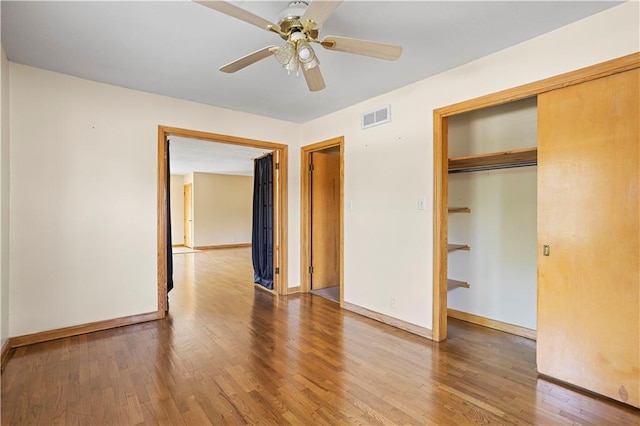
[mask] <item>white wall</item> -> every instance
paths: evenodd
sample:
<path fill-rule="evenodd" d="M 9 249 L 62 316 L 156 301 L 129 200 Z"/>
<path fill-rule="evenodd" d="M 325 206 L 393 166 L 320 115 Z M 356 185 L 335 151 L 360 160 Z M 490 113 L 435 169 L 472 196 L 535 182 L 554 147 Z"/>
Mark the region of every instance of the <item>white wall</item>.
<path fill-rule="evenodd" d="M 535 166 L 522 168 L 449 174 L 449 207 L 471 207 L 471 214 L 449 214 L 449 242 L 455 244 L 469 244 L 471 251 L 457 251 L 449 254 L 448 277 L 471 283 L 469 288 L 459 288 L 448 292 L 448 307 L 461 311 L 536 330 L 537 292 L 537 258 L 536 254 L 537 232 L 537 175 Z M 449 119 L 449 157 L 533 147 L 537 146 L 537 107 L 535 98 L 461 114 Z"/>
<path fill-rule="evenodd" d="M 170 178 L 171 224 L 172 242 L 173 245 L 180 245 L 184 243 L 184 176 L 178 175 L 171 175 Z"/>
<path fill-rule="evenodd" d="M 198 247 L 247 243 L 251 243 L 253 191 L 253 176 L 245 176 L 202 173 L 194 173 L 193 201 L 194 205 L 194 246 Z"/>
<path fill-rule="evenodd" d="M 301 131 L 303 145 L 341 135 L 345 136 L 345 201 L 353 200 L 354 209 L 345 211 L 345 301 L 427 328 L 432 329 L 433 163 L 433 109 L 556 75 L 639 51 L 639 3 L 624 4 L 521 44 L 362 103 L 304 124 Z M 360 114 L 387 104 L 391 105 L 392 122 L 365 130 L 359 128 Z M 426 196 L 427 208 L 422 212 L 416 208 L 420 196 Z M 391 308 L 391 297 L 397 297 L 397 308 Z"/>
<path fill-rule="evenodd" d="M 528 167 L 450 175 L 449 190 L 451 205 L 470 207 L 471 214 L 449 214 L 449 242 L 453 244 L 467 244 L 472 248 L 468 251 L 457 251 L 449 254 L 449 278 L 470 282 L 470 288 L 459 288 L 448 292 L 448 308 L 536 330 L 537 291 L 537 255 L 536 251 L 537 233 L 537 210 L 536 199 L 537 175 L 535 166 Z"/>
<path fill-rule="evenodd" d="M 192 242 L 195 247 L 236 244 L 251 243 L 253 188 L 253 177 L 233 175 L 201 173 L 190 173 L 184 176 L 171 175 L 172 195 L 171 201 L 172 209 L 172 233 L 174 237 L 173 244 L 181 244 L 184 240 L 184 207 L 183 186 L 192 183 L 193 221 Z M 297 285 L 297 279 L 293 278 L 293 283 Z"/>
<path fill-rule="evenodd" d="M 449 144 L 448 151 L 449 157 L 455 157 L 510 150 L 529 148 L 537 146 L 537 97 L 530 98 L 460 114 L 449 118 Z"/>
<path fill-rule="evenodd" d="M 9 163 L 10 125 L 9 102 L 9 64 L 5 51 L 1 47 L 0 58 L 1 63 L 0 68 L 0 157 L 0 348 L 9 336 L 9 292 L 10 264 L 9 251 L 10 233 L 9 222 L 10 180 Z"/>
<path fill-rule="evenodd" d="M 183 180 L 183 184 L 185 185 L 189 184 L 193 184 L 194 180 L 194 173 L 192 172 L 185 175 L 184 174 Z"/>
<path fill-rule="evenodd" d="M 193 191 L 194 177 L 194 173 L 192 172 L 183 176 L 183 186 L 185 186 L 189 184 L 191 184 L 192 191 L 191 204 L 191 210 L 192 220 L 190 224 L 191 230 L 190 228 L 191 242 L 191 246 L 192 248 L 194 243 L 193 238 L 193 230 L 194 226 L 193 215 L 194 215 L 193 208 Z M 183 225 L 183 232 L 186 232 L 186 230 Z M 183 214 L 184 216 L 184 212 L 183 210 Z"/>
<path fill-rule="evenodd" d="M 157 267 L 156 262 L 157 228 L 157 133 L 159 124 L 277 142 L 296 145 L 299 125 L 281 121 L 103 84 L 17 64 L 10 62 L 11 156 L 12 183 L 11 196 L 11 227 L 10 336 L 20 335 L 153 311 L 157 309 Z M 299 228 L 289 227 L 290 277 L 299 277 Z M 290 191 L 290 216 L 299 210 L 298 193 Z M 293 154 L 289 174 L 295 178 L 300 170 Z"/>

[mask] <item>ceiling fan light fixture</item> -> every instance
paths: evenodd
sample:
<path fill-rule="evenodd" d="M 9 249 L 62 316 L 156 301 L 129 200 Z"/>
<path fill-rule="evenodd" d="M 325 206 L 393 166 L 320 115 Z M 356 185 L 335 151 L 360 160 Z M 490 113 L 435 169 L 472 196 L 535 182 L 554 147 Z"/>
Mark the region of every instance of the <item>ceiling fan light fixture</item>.
<path fill-rule="evenodd" d="M 297 42 L 297 55 L 300 62 L 305 63 L 311 62 L 315 58 L 315 54 L 308 42 L 302 40 Z"/>
<path fill-rule="evenodd" d="M 294 45 L 290 42 L 286 42 L 285 44 L 278 48 L 274 56 L 278 62 L 285 66 L 290 63 L 295 56 L 295 49 Z"/>
<path fill-rule="evenodd" d="M 287 70 L 288 74 L 290 74 L 293 72 L 297 74 L 295 75 L 298 75 L 299 69 L 299 62 L 296 55 L 295 57 L 295 54 L 287 64 L 284 64 L 284 69 Z"/>
<path fill-rule="evenodd" d="M 301 66 L 306 71 L 318 66 L 319 62 L 313 49 L 302 33 L 296 31 L 291 37 L 283 46 L 279 47 L 275 51 L 274 56 L 283 67 L 289 74 L 294 73 L 298 76 Z"/>
<path fill-rule="evenodd" d="M 301 40 L 296 43 L 297 53 L 297 58 L 301 64 L 304 70 L 307 71 L 319 65 L 319 61 L 313 49 L 310 45 L 306 40 Z"/>

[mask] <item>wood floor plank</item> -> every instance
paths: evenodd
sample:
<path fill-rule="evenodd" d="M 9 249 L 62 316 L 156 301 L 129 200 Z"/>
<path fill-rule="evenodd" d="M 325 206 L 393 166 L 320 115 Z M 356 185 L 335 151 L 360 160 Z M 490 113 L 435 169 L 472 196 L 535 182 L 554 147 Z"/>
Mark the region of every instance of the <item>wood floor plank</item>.
<path fill-rule="evenodd" d="M 306 294 L 277 297 L 253 287 L 250 249 L 239 248 L 175 255 L 175 286 L 170 298 L 170 313 L 167 319 L 17 348 L 2 373 L 1 396 L 1 424 L 85 424 L 108 425 L 150 424 L 185 425 L 228 424 L 314 424 L 322 425 L 359 424 L 555 424 L 640 425 L 639 410 L 538 377 L 535 366 L 535 342 L 465 322 L 449 320 L 448 340 L 440 344 L 341 309 L 332 301 Z"/>

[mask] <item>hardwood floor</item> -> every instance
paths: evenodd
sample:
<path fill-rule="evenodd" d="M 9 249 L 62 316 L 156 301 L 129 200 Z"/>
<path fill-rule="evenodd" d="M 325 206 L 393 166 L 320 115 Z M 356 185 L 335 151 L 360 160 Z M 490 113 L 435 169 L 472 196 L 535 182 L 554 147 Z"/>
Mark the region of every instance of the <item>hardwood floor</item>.
<path fill-rule="evenodd" d="M 2 424 L 94 424 L 99 425 L 164 424 L 204 425 L 209 424 L 464 424 L 485 423 L 508 424 L 640 424 L 640 411 L 536 377 L 534 341 L 455 320 L 449 322 L 449 340 L 439 344 L 340 309 L 336 303 L 316 296 L 300 295 L 278 298 L 253 287 L 249 248 L 210 251 L 174 256 L 176 287 L 171 295 L 169 319 L 17 348 L 2 374 L 1 413 Z"/>

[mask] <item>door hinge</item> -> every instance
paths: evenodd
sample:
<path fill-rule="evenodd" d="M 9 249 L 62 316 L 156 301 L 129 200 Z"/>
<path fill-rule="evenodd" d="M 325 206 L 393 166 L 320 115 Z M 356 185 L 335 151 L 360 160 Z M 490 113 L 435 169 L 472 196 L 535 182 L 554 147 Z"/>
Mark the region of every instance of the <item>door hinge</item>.
<path fill-rule="evenodd" d="M 314 166 L 311 162 L 311 164 L 309 164 L 309 171 L 312 171 L 310 172 L 314 171 Z"/>
<path fill-rule="evenodd" d="M 309 274 L 313 274 L 313 266 L 309 266 Z"/>
<path fill-rule="evenodd" d="M 280 166 L 279 162 L 276 162 L 275 165 L 275 169 L 278 170 L 279 170 L 279 164 Z"/>
<path fill-rule="evenodd" d="M 277 268 L 276 266 L 275 270 L 275 274 L 279 274 L 280 271 L 278 266 Z"/>

